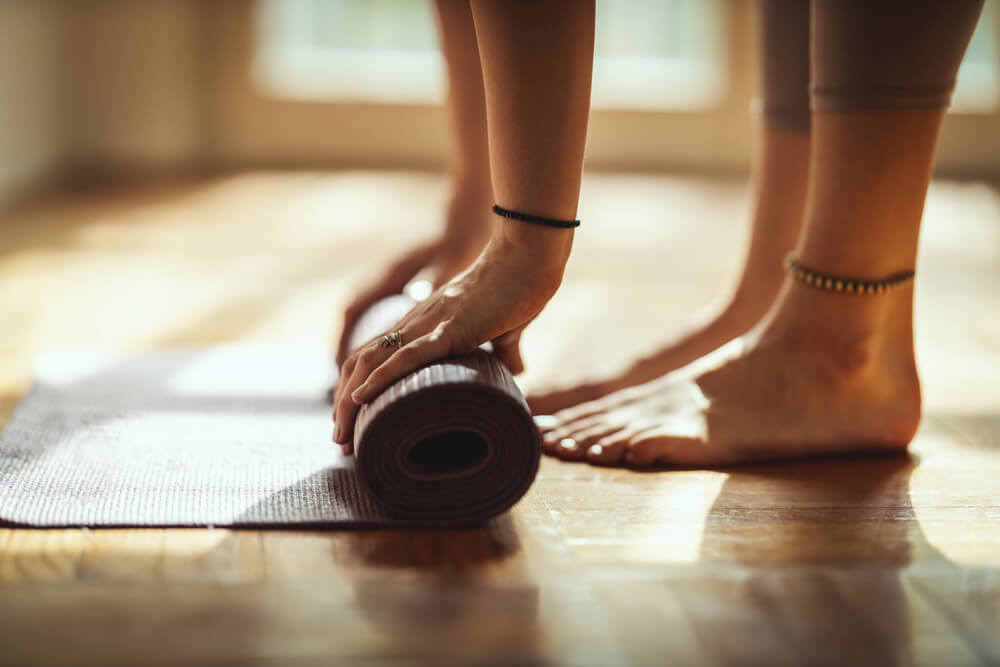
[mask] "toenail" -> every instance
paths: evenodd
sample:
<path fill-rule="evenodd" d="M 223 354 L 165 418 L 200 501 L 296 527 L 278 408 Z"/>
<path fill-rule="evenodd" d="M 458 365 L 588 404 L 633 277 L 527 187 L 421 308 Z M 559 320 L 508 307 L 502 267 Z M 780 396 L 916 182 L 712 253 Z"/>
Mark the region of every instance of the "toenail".
<path fill-rule="evenodd" d="M 552 415 L 535 415 L 533 418 L 537 428 L 542 429 L 548 429 L 553 428 L 558 425 L 558 419 Z"/>
<path fill-rule="evenodd" d="M 598 457 L 602 455 L 604 450 L 602 445 L 596 444 L 590 447 L 588 451 L 589 456 Z"/>
<path fill-rule="evenodd" d="M 578 446 L 576 442 L 573 438 L 563 438 L 559 443 L 559 447 L 566 451 L 575 451 Z"/>

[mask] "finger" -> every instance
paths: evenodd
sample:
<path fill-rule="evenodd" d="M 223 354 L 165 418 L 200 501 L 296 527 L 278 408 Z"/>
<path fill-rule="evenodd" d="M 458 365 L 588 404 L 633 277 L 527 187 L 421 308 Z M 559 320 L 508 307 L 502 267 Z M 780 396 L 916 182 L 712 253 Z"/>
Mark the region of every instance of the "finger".
<path fill-rule="evenodd" d="M 357 360 L 357 355 L 351 355 L 344 363 L 341 367 L 334 390 L 334 394 L 332 404 L 333 408 L 330 415 L 335 418 L 336 412 L 336 408 L 343 394 L 343 389 L 346 385 L 353 372 L 354 366 Z"/>
<path fill-rule="evenodd" d="M 392 354 L 392 348 L 382 348 L 377 340 L 366 344 L 362 350 L 356 354 L 356 362 L 351 374 L 340 391 L 339 400 L 335 407 L 335 441 L 342 444 L 350 442 L 353 431 L 354 420 L 359 406 L 350 397 L 355 388 L 366 380 L 373 369 L 379 366 L 385 358 Z"/>
<path fill-rule="evenodd" d="M 382 297 L 382 293 L 372 292 L 367 292 L 356 299 L 345 309 L 342 320 L 341 331 L 336 353 L 335 360 L 338 365 L 342 365 L 350 353 L 348 348 L 353 331 L 361 315 Z"/>
<path fill-rule="evenodd" d="M 420 246 L 402 257 L 391 265 L 381 279 L 371 287 L 365 290 L 349 304 L 344 313 L 340 339 L 337 348 L 336 360 L 339 365 L 350 353 L 348 346 L 352 329 L 362 314 L 375 303 L 383 298 L 400 293 L 422 268 L 430 262 L 435 251 L 435 243 Z"/>
<path fill-rule="evenodd" d="M 517 330 L 503 335 L 493 341 L 494 347 L 494 354 L 501 362 L 505 364 L 512 374 L 517 375 L 524 371 L 524 364 L 520 349 L 520 341 L 522 329 Z"/>
<path fill-rule="evenodd" d="M 337 363 L 342 363 L 342 360 L 347 358 L 351 351 L 348 347 L 355 326 L 363 314 L 376 303 L 384 298 L 400 293 L 410 278 L 400 278 L 394 275 L 389 275 L 376 285 L 365 291 L 360 295 L 345 309 L 341 331 L 341 337 L 338 344 Z"/>
<path fill-rule="evenodd" d="M 338 400 L 334 408 L 335 434 L 335 441 L 343 444 L 350 443 L 357 406 L 351 399 L 350 395 L 354 388 L 364 381 L 373 369 L 379 365 L 384 357 L 392 353 L 392 349 L 382 348 L 377 341 L 373 340 L 363 346 L 352 355 L 354 362 L 350 374 L 345 376 L 338 387 L 339 393 Z"/>
<path fill-rule="evenodd" d="M 374 369 L 364 382 L 357 387 L 350 396 L 354 403 L 361 405 L 370 401 L 396 380 L 428 363 L 447 356 L 451 351 L 449 342 L 444 333 L 444 325 L 439 325 L 435 330 L 405 345 Z"/>

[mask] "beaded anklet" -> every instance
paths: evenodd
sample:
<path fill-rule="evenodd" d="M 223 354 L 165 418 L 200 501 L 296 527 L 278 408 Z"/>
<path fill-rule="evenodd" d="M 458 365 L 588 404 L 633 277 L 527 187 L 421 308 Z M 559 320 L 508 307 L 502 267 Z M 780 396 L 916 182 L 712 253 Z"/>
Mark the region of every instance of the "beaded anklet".
<path fill-rule="evenodd" d="M 491 210 L 496 214 L 506 218 L 546 226 L 561 228 L 574 228 L 580 226 L 580 220 L 561 220 L 526 214 L 502 208 L 498 205 L 494 205 Z"/>
<path fill-rule="evenodd" d="M 852 279 L 817 273 L 800 265 L 795 257 L 789 253 L 785 260 L 785 269 L 798 281 L 808 286 L 823 290 L 863 295 L 874 294 L 881 294 L 907 285 L 913 282 L 915 273 L 911 271 L 897 274 L 881 280 Z"/>

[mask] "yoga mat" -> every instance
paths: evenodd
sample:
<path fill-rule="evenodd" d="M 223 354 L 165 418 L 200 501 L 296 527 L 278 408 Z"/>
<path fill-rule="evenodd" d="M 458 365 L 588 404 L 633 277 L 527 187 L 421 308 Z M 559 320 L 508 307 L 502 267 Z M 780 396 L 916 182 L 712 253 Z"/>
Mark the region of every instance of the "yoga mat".
<path fill-rule="evenodd" d="M 460 523 L 491 518 L 507 510 L 523 496 L 536 476 L 541 452 L 541 439 L 528 407 L 509 370 L 489 352 L 488 344 L 472 353 L 433 363 L 403 378 L 359 410 L 355 427 L 355 447 L 359 476 L 372 498 L 391 515 L 422 522 Z M 389 330 L 416 302 L 402 295 L 382 300 L 360 318 L 351 337 L 352 349 Z"/>
<path fill-rule="evenodd" d="M 328 347 L 243 344 L 153 351 L 127 357 L 89 349 L 53 349 L 39 356 L 32 388 L 13 413 L 0 436 L 0 522 L 41 527 L 76 526 L 268 526 L 313 525 L 376 526 L 457 525 L 475 522 L 506 510 L 530 484 L 537 467 L 537 434 L 510 378 L 486 352 L 433 365 L 400 381 L 364 413 L 358 459 L 343 456 L 330 439 L 332 424 L 324 394 L 332 380 Z M 467 432 L 486 439 L 486 458 L 472 457 L 465 446 L 481 447 Z M 493 400 L 515 409 L 497 408 Z"/>
<path fill-rule="evenodd" d="M 333 425 L 323 392 L 333 377 L 327 346 L 270 346 L 253 344 L 158 350 L 127 357 L 92 349 L 54 349 L 45 351 L 37 361 L 33 386 L 12 414 L 0 437 L 0 521 L 31 526 L 221 526 L 338 524 L 381 525 L 405 523 L 386 516 L 362 490 L 352 458 L 342 456 L 330 440 Z"/>

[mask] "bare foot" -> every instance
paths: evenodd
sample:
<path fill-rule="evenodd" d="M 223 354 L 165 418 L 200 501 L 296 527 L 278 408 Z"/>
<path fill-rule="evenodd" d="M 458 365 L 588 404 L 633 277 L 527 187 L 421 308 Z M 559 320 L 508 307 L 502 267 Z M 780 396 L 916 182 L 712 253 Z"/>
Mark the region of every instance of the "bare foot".
<path fill-rule="evenodd" d="M 707 321 L 696 325 L 673 338 L 651 353 L 641 357 L 620 370 L 602 378 L 586 381 L 573 386 L 543 390 L 529 395 L 526 400 L 535 415 L 550 415 L 571 406 L 594 400 L 620 390 L 654 380 L 703 356 L 728 341 L 745 333 L 760 320 L 773 302 L 773 295 L 762 303 L 735 303 Z"/>
<path fill-rule="evenodd" d="M 556 413 L 554 423 L 543 429 L 545 453 L 567 460 L 584 460 L 597 465 L 714 465 L 859 452 L 905 450 L 920 420 L 920 389 L 913 354 L 908 288 L 896 294 L 862 297 L 823 292 L 792 283 L 775 310 L 757 329 L 684 368 L 655 380 Z"/>

